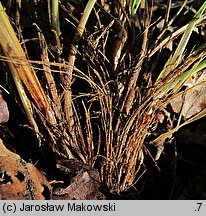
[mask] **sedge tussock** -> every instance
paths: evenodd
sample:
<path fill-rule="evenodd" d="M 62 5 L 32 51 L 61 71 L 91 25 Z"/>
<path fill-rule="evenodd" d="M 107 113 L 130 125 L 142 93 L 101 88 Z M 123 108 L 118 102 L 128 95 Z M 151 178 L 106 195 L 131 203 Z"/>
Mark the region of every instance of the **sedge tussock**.
<path fill-rule="evenodd" d="M 138 181 L 146 171 L 145 160 L 150 160 L 158 167 L 157 159 L 160 155 L 166 140 L 182 127 L 206 115 L 205 107 L 189 119 L 182 122 L 181 113 L 178 113 L 180 121 L 176 121 L 169 117 L 175 114 L 169 109 L 171 100 L 190 88 L 184 87 L 186 82 L 205 68 L 205 45 L 194 47 L 191 38 L 195 28 L 202 28 L 205 18 L 204 13 L 206 6 L 205 2 L 194 15 L 194 19 L 187 23 L 176 27 L 176 21 L 185 13 L 185 7 L 191 3 L 186 0 L 174 10 L 172 2 L 167 0 L 167 4 L 161 4 L 164 10 L 164 16 L 157 17 L 158 1 L 130 1 L 90 0 L 86 1 L 71 1 L 67 4 L 56 1 L 51 2 L 57 6 L 52 15 L 50 4 L 48 4 L 51 29 L 52 33 L 47 32 L 43 27 L 33 23 L 38 39 L 34 41 L 40 47 L 38 60 L 28 59 L 22 49 L 20 55 L 8 55 L 0 55 L 0 62 L 18 65 L 32 75 L 26 78 L 18 73 L 21 80 L 27 88 L 29 94 L 36 103 L 33 109 L 38 116 L 32 115 L 36 123 L 41 129 L 40 133 L 45 133 L 52 145 L 53 151 L 63 158 L 76 158 L 90 165 L 98 168 L 102 183 L 110 192 L 119 193 L 126 191 L 130 188 L 135 186 Z M 48 34 L 54 35 L 52 31 L 56 31 L 54 40 L 56 51 L 50 50 L 53 45 L 48 44 Z M 52 122 L 42 113 L 49 108 L 54 118 Z M 65 23 L 59 19 L 58 8 L 65 17 Z M 150 151 L 151 146 L 157 149 L 157 155 L 153 155 Z M 172 44 L 172 50 L 167 50 L 168 44 Z M 164 124 L 164 130 L 158 125 Z M 32 89 L 31 84 L 37 87 Z M 42 121 L 40 126 L 39 119 Z"/>

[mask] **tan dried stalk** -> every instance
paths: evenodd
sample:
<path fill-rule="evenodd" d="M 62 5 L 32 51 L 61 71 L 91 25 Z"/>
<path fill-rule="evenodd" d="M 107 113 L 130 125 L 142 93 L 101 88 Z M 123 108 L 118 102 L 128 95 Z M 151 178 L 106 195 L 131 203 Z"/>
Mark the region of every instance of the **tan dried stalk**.
<path fill-rule="evenodd" d="M 91 12 L 96 1 L 97 0 L 89 0 L 86 6 L 82 16 L 76 30 L 73 41 L 71 45 L 70 52 L 68 58 L 68 66 L 66 71 L 67 73 L 63 75 L 62 80 L 63 80 L 64 94 L 64 111 L 68 125 L 68 129 L 71 135 L 72 135 L 71 146 L 75 148 L 76 149 L 78 149 L 78 143 L 76 139 L 74 123 L 74 115 L 72 97 L 72 91 L 71 87 L 72 83 L 73 73 L 75 61 L 78 48 L 78 44 L 84 32 L 87 21 Z"/>
<path fill-rule="evenodd" d="M 12 60 L 9 64 L 14 78 L 15 79 L 13 80 L 18 79 L 22 81 L 30 93 L 31 96 L 34 100 L 37 106 L 41 112 L 45 114 L 46 118 L 50 124 L 55 124 L 56 122 L 54 115 L 54 114 L 48 101 L 48 99 L 44 92 L 40 83 L 39 82 L 34 70 L 33 70 L 32 66 L 27 59 L 25 54 L 13 29 L 9 21 L 8 17 L 0 2 L 0 43 L 6 57 Z M 15 60 L 20 60 L 17 64 Z M 26 109 L 26 105 L 24 108 Z M 28 106 L 28 110 L 30 109 Z M 30 112 L 29 110 L 27 113 Z"/>
<path fill-rule="evenodd" d="M 62 112 L 61 108 L 61 104 L 59 96 L 57 92 L 56 84 L 55 83 L 50 66 L 48 52 L 48 47 L 44 37 L 43 33 L 39 27 L 34 22 L 33 26 L 37 29 L 41 51 L 41 56 L 43 68 L 43 70 L 45 77 L 46 83 L 48 87 L 48 90 L 50 94 L 52 103 L 53 110 L 55 114 L 55 115 L 59 122 L 62 121 L 61 116 Z"/>

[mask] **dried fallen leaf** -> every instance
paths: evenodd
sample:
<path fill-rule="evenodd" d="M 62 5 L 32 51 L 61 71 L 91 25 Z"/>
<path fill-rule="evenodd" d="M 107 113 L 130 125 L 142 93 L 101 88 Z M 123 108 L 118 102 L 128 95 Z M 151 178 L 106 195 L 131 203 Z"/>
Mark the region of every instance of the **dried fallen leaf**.
<path fill-rule="evenodd" d="M 188 86 L 186 90 L 173 99 L 172 99 L 170 103 L 174 112 L 179 113 L 181 112 L 182 116 L 186 119 L 188 119 L 193 116 L 197 114 L 206 108 L 206 87 L 205 83 L 206 79 L 206 70 L 202 71 L 201 75 L 192 79 L 190 78 L 184 85 Z"/>
<path fill-rule="evenodd" d="M 8 150 L 4 145 L 0 138 L 0 200 L 29 200 L 40 199 L 38 200 L 46 199 L 50 199 L 50 192 L 51 188 L 48 182 L 45 177 L 35 166 L 30 163 L 26 163 L 20 156 Z"/>
<path fill-rule="evenodd" d="M 9 112 L 7 104 L 4 100 L 0 92 L 0 123 L 3 123 L 8 122 L 9 118 Z"/>
<path fill-rule="evenodd" d="M 106 199 L 103 194 L 99 191 L 99 188 L 100 180 L 98 171 L 91 167 L 78 161 L 74 160 L 65 160 L 67 161 L 62 161 L 57 164 L 57 168 L 58 168 L 65 173 L 67 177 L 71 179 L 69 186 L 65 188 L 60 188 L 54 191 L 53 194 L 53 199 L 76 200 L 99 200 Z"/>

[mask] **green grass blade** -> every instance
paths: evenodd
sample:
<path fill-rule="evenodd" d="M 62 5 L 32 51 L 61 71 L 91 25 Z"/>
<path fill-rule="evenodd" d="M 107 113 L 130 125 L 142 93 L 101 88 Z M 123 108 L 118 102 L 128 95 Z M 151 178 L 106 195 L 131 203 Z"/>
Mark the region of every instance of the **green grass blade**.
<path fill-rule="evenodd" d="M 51 19 L 52 25 L 52 29 L 56 31 L 58 36 L 60 35 L 60 31 L 59 16 L 59 4 L 58 0 L 52 0 L 52 5 L 51 9 L 52 7 Z"/>
<path fill-rule="evenodd" d="M 133 0 L 132 8 L 131 9 L 131 13 L 132 17 L 135 15 L 138 9 L 141 2 L 141 0 Z"/>
<path fill-rule="evenodd" d="M 190 77 L 201 70 L 205 68 L 206 68 L 206 60 L 204 60 L 195 67 L 185 72 L 169 83 L 163 86 L 158 92 L 156 97 L 154 98 L 156 99 L 160 99 L 165 95 L 171 90 L 175 88 L 177 85 L 181 85 L 182 84 Z"/>
<path fill-rule="evenodd" d="M 188 43 L 190 37 L 197 23 L 197 22 L 201 17 L 203 13 L 206 8 L 206 0 L 205 2 L 198 11 L 190 22 L 185 32 L 182 37 L 180 42 L 172 58 L 172 63 L 176 61 L 180 62 L 184 51 L 186 46 Z"/>
<path fill-rule="evenodd" d="M 164 67 L 163 71 L 160 74 L 157 80 L 157 82 L 161 81 L 164 78 L 181 62 L 183 54 L 187 45 L 191 35 L 197 23 L 202 16 L 202 15 L 206 8 L 206 0 L 204 3 L 197 12 L 193 18 L 189 23 L 184 33 L 176 50 L 172 57 L 168 60 Z"/>

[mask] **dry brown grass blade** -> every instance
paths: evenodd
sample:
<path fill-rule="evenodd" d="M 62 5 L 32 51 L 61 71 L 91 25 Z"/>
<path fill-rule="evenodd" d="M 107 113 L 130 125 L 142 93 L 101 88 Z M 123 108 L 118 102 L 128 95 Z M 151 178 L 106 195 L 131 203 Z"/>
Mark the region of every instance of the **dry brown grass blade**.
<path fill-rule="evenodd" d="M 115 5 L 114 6 L 115 20 L 113 27 L 112 36 L 111 36 L 113 43 L 113 45 L 111 49 L 111 57 L 110 61 L 113 71 L 117 71 L 116 70 L 120 65 L 121 60 L 122 62 L 122 52 L 128 39 L 128 33 L 126 29 L 126 21 L 128 21 L 129 20 L 126 13 L 126 1 L 124 1 L 124 0 L 113 4 Z"/>
<path fill-rule="evenodd" d="M 57 90 L 55 82 L 49 63 L 48 49 L 47 44 L 44 37 L 43 33 L 36 23 L 34 23 L 33 26 L 37 29 L 39 40 L 41 51 L 41 58 L 43 66 L 43 70 L 45 77 L 46 82 L 51 99 L 53 108 L 56 117 L 60 122 L 61 120 L 61 115 L 62 111 L 61 108 L 61 104 L 59 96 L 57 92 Z"/>
<path fill-rule="evenodd" d="M 171 6 L 171 0 L 168 0 L 167 3 L 167 5 L 165 17 L 165 24 L 167 24 L 169 19 L 170 12 Z"/>
<path fill-rule="evenodd" d="M 1 4 L 0 5 L 0 43 L 5 55 L 10 59 L 11 59 L 11 63 L 12 65 L 15 69 L 17 73 L 17 74 L 24 84 L 30 93 L 35 102 L 37 107 L 46 115 L 46 119 L 52 124 L 56 122 L 47 97 L 44 92 L 40 83 L 39 82 L 34 70 L 33 70 L 32 66 L 27 59 L 25 54 L 11 25 L 9 21 L 8 17 L 3 8 Z M 12 61 L 16 59 L 20 60 L 19 64 L 14 61 Z"/>
<path fill-rule="evenodd" d="M 74 113 L 73 109 L 72 92 L 71 86 L 72 84 L 73 73 L 76 56 L 78 49 L 78 44 L 84 32 L 87 21 L 96 1 L 97 0 L 89 0 L 86 6 L 82 16 L 78 25 L 71 45 L 70 52 L 68 58 L 68 68 L 67 73 L 63 76 L 62 77 L 62 82 L 64 89 L 64 111 L 68 125 L 68 129 L 72 136 L 73 140 L 73 145 L 75 145 L 77 149 L 79 147 L 78 146 L 75 134 L 74 127 Z"/>
<path fill-rule="evenodd" d="M 186 5 L 188 0 L 185 0 L 182 5 L 178 11 L 173 17 L 170 21 L 166 22 L 166 18 L 169 16 L 168 13 L 169 12 L 171 8 L 169 9 L 168 7 L 171 7 L 170 2 L 170 0 L 168 0 L 167 11 L 166 12 L 165 19 L 164 23 L 165 27 L 160 33 L 160 34 L 157 38 L 154 43 L 154 46 L 151 47 L 153 47 L 152 50 L 159 46 L 158 44 L 160 44 L 163 36 L 164 36 L 165 32 L 170 29 L 172 24 L 174 21 L 178 16 L 184 8 Z M 172 36 L 171 39 L 172 41 Z"/>
<path fill-rule="evenodd" d="M 163 40 L 157 45 L 156 45 L 154 49 L 149 50 L 148 55 L 149 58 L 151 58 L 156 52 L 160 50 L 165 46 L 176 38 L 180 35 L 184 33 L 184 32 L 187 27 L 187 25 L 186 25 L 182 27 L 181 28 L 174 32 L 169 36 L 167 37 Z"/>
<path fill-rule="evenodd" d="M 91 120 L 90 108 L 86 108 L 86 105 L 82 101 L 84 109 L 86 118 L 86 128 L 87 144 L 87 160 L 90 164 L 92 161 L 92 159 L 94 150 L 93 135 Z"/>
<path fill-rule="evenodd" d="M 203 109 L 202 111 L 192 117 L 186 121 L 179 125 L 178 125 L 172 129 L 167 132 L 162 134 L 157 138 L 149 143 L 151 145 L 157 147 L 162 143 L 162 141 L 166 140 L 166 138 L 170 137 L 172 134 L 176 132 L 184 126 L 200 119 L 206 116 L 206 109 Z"/>
<path fill-rule="evenodd" d="M 125 102 L 126 114 L 128 115 L 134 101 L 135 97 L 134 93 L 135 91 L 137 82 L 141 68 L 142 65 L 145 57 L 146 55 L 147 49 L 148 37 L 150 21 L 150 17 L 148 5 L 146 3 L 146 8 L 145 6 L 146 12 L 145 10 L 146 16 L 145 21 L 144 26 L 145 24 L 145 29 L 143 35 L 143 39 L 142 46 L 140 54 L 139 60 L 136 65 L 134 71 L 130 77 L 130 81 L 129 82 L 127 92 L 127 98 L 128 96 L 126 103 Z"/>
<path fill-rule="evenodd" d="M 156 53 L 163 48 L 169 43 L 175 39 L 182 34 L 183 34 L 187 27 L 187 25 L 185 25 L 183 26 L 172 33 L 164 39 L 155 45 L 154 49 L 150 49 L 148 52 L 148 57 L 150 58 Z M 200 24 L 204 21 L 203 20 L 199 20 L 199 23 L 198 21 L 197 26 L 200 25 L 202 25 Z"/>

